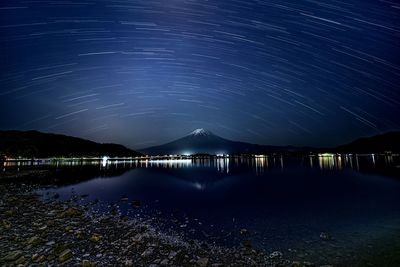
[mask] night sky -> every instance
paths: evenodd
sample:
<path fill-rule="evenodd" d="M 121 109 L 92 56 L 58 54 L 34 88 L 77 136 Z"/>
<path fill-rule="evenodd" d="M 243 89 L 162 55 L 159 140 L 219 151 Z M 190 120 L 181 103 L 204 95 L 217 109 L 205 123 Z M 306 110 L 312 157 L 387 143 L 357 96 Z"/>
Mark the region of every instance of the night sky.
<path fill-rule="evenodd" d="M 400 5 L 398 1 L 358 0 L 354 1 L 336 0 L 253 1 L 249 0 L 213 1 L 175 0 L 111 1 L 91 0 L 71 1 L 1 0 L 0 8 L 0 129 L 36 130 L 66 134 L 103 142 L 117 142 L 132 148 L 141 148 L 160 144 L 181 137 L 197 128 L 205 128 L 225 138 L 262 144 L 330 146 L 349 141 L 356 137 L 400 129 Z"/>

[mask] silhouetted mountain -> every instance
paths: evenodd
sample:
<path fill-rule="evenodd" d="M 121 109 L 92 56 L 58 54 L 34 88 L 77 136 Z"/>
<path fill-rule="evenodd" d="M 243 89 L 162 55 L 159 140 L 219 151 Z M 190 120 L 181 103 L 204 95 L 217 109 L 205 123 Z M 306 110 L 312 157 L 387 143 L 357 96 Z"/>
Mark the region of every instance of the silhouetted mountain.
<path fill-rule="evenodd" d="M 218 136 L 207 130 L 203 129 L 198 129 L 184 137 L 169 143 L 140 150 L 145 154 L 152 155 L 186 154 L 209 154 L 213 155 L 218 154 L 252 154 L 292 152 L 306 151 L 309 148 L 301 148 L 290 146 L 272 146 L 260 145 L 243 142 L 232 141 Z"/>
<path fill-rule="evenodd" d="M 375 153 L 391 151 L 394 152 L 400 152 L 400 132 L 389 132 L 387 133 L 370 137 L 366 137 L 358 139 L 348 144 L 343 145 L 339 146 L 335 149 L 336 152 L 345 153 Z"/>
<path fill-rule="evenodd" d="M 0 131 L 0 155 L 30 157 L 59 157 L 82 156 L 91 156 L 95 157 L 108 156 L 138 156 L 142 154 L 117 144 L 102 144 L 86 140 L 79 138 L 56 134 L 44 133 L 36 131 Z"/>

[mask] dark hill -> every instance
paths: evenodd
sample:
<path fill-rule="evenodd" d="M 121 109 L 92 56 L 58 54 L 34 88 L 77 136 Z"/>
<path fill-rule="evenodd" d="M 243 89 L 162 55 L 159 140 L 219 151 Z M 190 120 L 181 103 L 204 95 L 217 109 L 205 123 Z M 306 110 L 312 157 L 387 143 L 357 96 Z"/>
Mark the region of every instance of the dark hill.
<path fill-rule="evenodd" d="M 117 156 L 125 157 L 138 156 L 142 154 L 117 144 L 102 144 L 79 138 L 56 134 L 44 133 L 36 131 L 0 131 L 0 155 L 28 157 L 71 157 L 82 156 L 95 157 L 108 156 L 112 157 Z"/>
<path fill-rule="evenodd" d="M 366 137 L 358 139 L 348 144 L 342 145 L 337 147 L 335 151 L 342 153 L 375 153 L 391 151 L 392 152 L 400 152 L 400 132 L 389 132 L 387 133 L 370 137 Z"/>

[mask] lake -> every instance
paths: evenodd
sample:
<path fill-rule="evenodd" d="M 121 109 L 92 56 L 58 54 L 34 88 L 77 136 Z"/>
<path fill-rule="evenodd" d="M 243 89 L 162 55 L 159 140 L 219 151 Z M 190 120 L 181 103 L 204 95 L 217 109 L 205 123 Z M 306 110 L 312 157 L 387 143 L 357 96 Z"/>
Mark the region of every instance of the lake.
<path fill-rule="evenodd" d="M 400 160 L 398 155 L 341 155 L 321 155 L 290 158 L 276 156 L 240 157 L 173 160 L 119 161 L 106 160 L 90 164 L 72 164 L 52 166 L 59 169 L 59 184 L 38 191 L 44 194 L 58 194 L 63 201 L 75 197 L 81 204 L 97 202 L 94 208 L 99 212 L 111 212 L 123 216 L 157 216 L 167 230 L 180 232 L 190 237 L 231 246 L 239 245 L 244 240 L 250 240 L 253 247 L 270 252 L 280 250 L 287 258 L 323 263 L 367 262 L 370 257 L 389 257 L 386 261 L 391 262 L 394 244 L 400 244 L 400 179 L 399 172 Z M 139 209 L 131 206 L 134 199 L 141 203 Z"/>

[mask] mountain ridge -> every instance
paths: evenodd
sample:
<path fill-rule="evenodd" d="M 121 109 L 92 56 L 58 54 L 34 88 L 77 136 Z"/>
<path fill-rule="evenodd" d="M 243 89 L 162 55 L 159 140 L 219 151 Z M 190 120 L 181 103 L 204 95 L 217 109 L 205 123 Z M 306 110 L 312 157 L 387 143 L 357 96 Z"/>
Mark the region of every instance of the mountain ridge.
<path fill-rule="evenodd" d="M 326 148 L 283 146 L 262 145 L 230 140 L 219 136 L 206 129 L 201 128 L 193 131 L 183 137 L 159 146 L 155 146 L 135 151 L 118 144 L 102 144 L 76 137 L 50 133 L 44 133 L 37 131 L 22 131 L 12 130 L 0 131 L 0 155 L 11 156 L 30 157 L 60 157 L 83 156 L 93 157 L 112 156 L 130 157 L 143 155 L 141 152 L 148 155 L 195 154 L 260 154 L 279 153 L 298 154 L 327 152 L 336 153 L 382 153 L 389 152 L 400 153 L 400 131 L 394 131 L 369 137 L 362 137 L 348 143 L 336 147 Z"/>
<path fill-rule="evenodd" d="M 290 145 L 284 146 L 263 145 L 231 140 L 223 138 L 205 129 L 201 128 L 193 131 L 189 134 L 183 137 L 164 144 L 139 150 L 145 154 L 152 155 L 187 154 L 258 154 L 281 153 L 317 153 L 321 152 L 342 153 L 382 153 L 387 151 L 400 152 L 400 131 L 394 131 L 378 135 L 367 137 L 363 137 L 356 139 L 352 142 L 334 147 L 319 148 L 306 146 L 302 147 L 298 147 Z"/>
<path fill-rule="evenodd" d="M 189 154 L 256 154 L 269 153 L 300 152 L 308 149 L 308 147 L 283 146 L 261 145 L 238 141 L 229 140 L 214 134 L 210 131 L 203 128 L 195 130 L 183 137 L 159 146 L 155 146 L 139 150 L 140 151 L 145 154 L 152 155 Z M 317 148 L 313 149 L 317 151 Z"/>
<path fill-rule="evenodd" d="M 33 130 L 27 131 L 7 130 L 5 131 L 0 131 L 0 155 L 28 157 L 28 158 L 37 157 L 60 157 L 83 156 L 95 157 L 108 156 L 125 156 L 129 157 L 143 155 L 120 144 L 104 143 L 98 143 L 80 138 L 59 134 L 49 133 L 45 133 Z"/>

